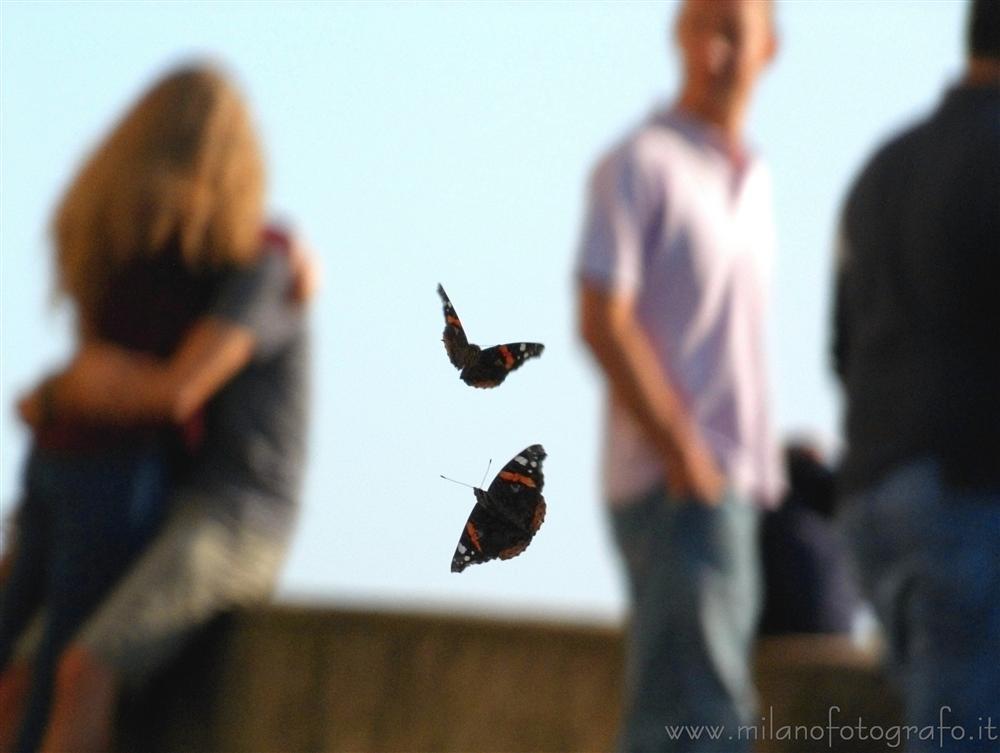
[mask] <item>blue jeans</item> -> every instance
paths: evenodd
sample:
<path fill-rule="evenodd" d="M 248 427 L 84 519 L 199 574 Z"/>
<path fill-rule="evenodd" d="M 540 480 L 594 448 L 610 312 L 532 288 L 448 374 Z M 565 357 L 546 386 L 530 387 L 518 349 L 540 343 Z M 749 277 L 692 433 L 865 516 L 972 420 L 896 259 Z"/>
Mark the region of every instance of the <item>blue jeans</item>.
<path fill-rule="evenodd" d="M 16 751 L 28 753 L 39 746 L 46 722 L 58 658 L 88 615 L 154 534 L 166 510 L 167 474 L 165 455 L 159 448 L 148 445 L 81 456 L 35 449 L 28 460 L 25 476 L 25 497 L 19 512 L 14 564 L 9 577 L 0 590 L 0 670 L 4 669 L 11 658 L 16 642 L 36 612 L 44 606 L 44 626 Z"/>
<path fill-rule="evenodd" d="M 737 740 L 739 725 L 753 723 L 755 700 L 751 669 L 751 653 L 761 601 L 761 580 L 758 543 L 758 511 L 729 492 L 718 507 L 708 507 L 695 501 L 673 499 L 662 487 L 611 510 L 613 531 L 626 567 L 632 610 L 628 632 L 625 707 L 618 749 L 628 753 L 652 751 L 724 751 L 730 753 L 749 749 L 749 742 Z M 723 727 L 721 737 L 712 741 L 707 730 L 679 730 L 678 725 Z"/>
<path fill-rule="evenodd" d="M 910 737 L 907 751 L 984 751 L 1000 749 L 1000 598 L 1000 489 L 967 491 L 950 488 L 942 480 L 937 462 L 922 459 L 899 467 L 870 488 L 845 500 L 843 522 L 853 549 L 862 582 L 882 624 L 888 642 L 890 671 L 902 691 L 907 724 L 923 729 L 943 723 L 946 728 L 925 741 Z M 984 727 L 993 724 L 992 733 Z"/>

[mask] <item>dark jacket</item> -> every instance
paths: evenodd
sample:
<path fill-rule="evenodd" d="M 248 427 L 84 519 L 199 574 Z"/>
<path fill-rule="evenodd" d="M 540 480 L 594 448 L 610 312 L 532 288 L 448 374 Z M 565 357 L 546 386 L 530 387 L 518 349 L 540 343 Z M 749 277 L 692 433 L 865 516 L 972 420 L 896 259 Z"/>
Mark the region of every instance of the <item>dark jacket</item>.
<path fill-rule="evenodd" d="M 959 487 L 1000 486 L 1000 89 L 960 87 L 949 92 L 935 114 L 888 143 L 871 159 L 851 190 L 843 212 L 836 292 L 833 355 L 846 392 L 848 451 L 841 470 L 841 490 L 850 492 L 871 484 L 894 466 L 920 456 L 939 459 L 947 481 Z"/>

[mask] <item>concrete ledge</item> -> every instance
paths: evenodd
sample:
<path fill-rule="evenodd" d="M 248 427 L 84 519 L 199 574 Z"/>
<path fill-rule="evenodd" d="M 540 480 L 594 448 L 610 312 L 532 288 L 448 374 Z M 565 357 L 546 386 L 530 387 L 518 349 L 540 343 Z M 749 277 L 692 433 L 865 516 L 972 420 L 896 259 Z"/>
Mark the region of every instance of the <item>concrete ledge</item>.
<path fill-rule="evenodd" d="M 883 741 L 859 739 L 860 735 L 846 730 L 825 731 L 829 723 L 837 727 L 857 727 L 859 722 L 869 729 L 876 727 L 883 729 L 899 723 L 900 713 L 899 703 L 880 670 L 878 658 L 874 653 L 859 650 L 845 636 L 802 635 L 762 639 L 758 645 L 756 661 L 756 679 L 760 700 L 760 732 L 755 750 L 759 753 L 815 753 L 819 751 L 850 751 L 854 753 L 885 753 L 886 747 Z M 808 737 L 819 733 L 821 727 L 826 735 L 821 742 Z"/>
<path fill-rule="evenodd" d="M 328 751 L 413 752 L 481 751 L 485 753 L 611 750 L 618 719 L 623 652 L 620 631 L 595 627 L 342 610 L 280 608 L 232 616 L 217 624 L 147 691 L 123 704 L 120 740 L 122 750 L 240 753 Z M 826 723 L 828 706 L 840 705 L 843 723 L 860 714 L 867 724 L 888 724 L 897 710 L 870 658 L 836 638 L 806 637 L 762 641 L 757 666 L 763 708 L 776 726 Z M 788 740 L 760 740 L 758 751 L 814 750 Z M 851 751 L 879 750 L 851 744 Z"/>

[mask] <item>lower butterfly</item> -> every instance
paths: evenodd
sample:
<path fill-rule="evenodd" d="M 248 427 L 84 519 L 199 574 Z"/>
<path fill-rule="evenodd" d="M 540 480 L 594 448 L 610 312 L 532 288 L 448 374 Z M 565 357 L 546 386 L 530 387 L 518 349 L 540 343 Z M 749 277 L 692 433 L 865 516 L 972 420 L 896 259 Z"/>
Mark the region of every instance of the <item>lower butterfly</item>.
<path fill-rule="evenodd" d="M 474 488 L 476 502 L 463 529 L 451 563 L 451 572 L 460 572 L 470 565 L 482 563 L 495 559 L 510 559 L 525 550 L 544 521 L 546 505 L 541 493 L 544 482 L 542 463 L 546 456 L 544 448 L 537 444 L 526 448 L 507 463 L 490 484 L 489 489 Z"/>

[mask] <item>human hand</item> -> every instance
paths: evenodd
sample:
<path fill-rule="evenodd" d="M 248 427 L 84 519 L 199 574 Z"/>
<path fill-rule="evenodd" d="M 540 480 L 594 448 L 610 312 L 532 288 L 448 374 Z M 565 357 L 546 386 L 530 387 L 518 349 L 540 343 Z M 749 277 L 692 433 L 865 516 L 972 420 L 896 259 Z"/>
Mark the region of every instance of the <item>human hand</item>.
<path fill-rule="evenodd" d="M 691 439 L 682 446 L 668 453 L 665 459 L 667 484 L 670 494 L 676 499 L 693 499 L 701 504 L 713 507 L 720 504 L 725 488 L 725 479 L 707 446 L 699 439 Z"/>
<path fill-rule="evenodd" d="M 45 419 L 43 407 L 42 391 L 45 387 L 45 381 L 32 389 L 20 397 L 17 401 L 16 405 L 18 414 L 22 422 L 31 429 L 37 429 L 45 423 Z"/>
<path fill-rule="evenodd" d="M 293 301 L 300 303 L 305 303 L 312 299 L 318 290 L 321 279 L 321 267 L 318 256 L 311 247 L 299 234 L 291 236 L 289 247 L 289 258 L 292 276 L 291 296 Z"/>

